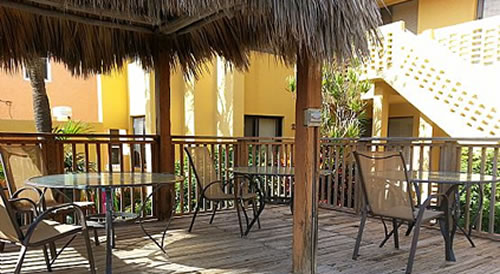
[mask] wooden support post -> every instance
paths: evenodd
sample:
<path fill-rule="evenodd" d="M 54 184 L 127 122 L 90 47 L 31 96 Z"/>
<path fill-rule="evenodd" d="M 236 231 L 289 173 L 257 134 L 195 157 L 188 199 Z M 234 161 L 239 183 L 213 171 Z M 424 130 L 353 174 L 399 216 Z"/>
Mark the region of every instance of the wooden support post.
<path fill-rule="evenodd" d="M 170 70 L 169 57 L 167 53 L 160 53 L 158 57 L 155 60 L 155 76 L 156 128 L 159 139 L 158 154 L 159 158 L 158 167 L 158 172 L 175 173 L 174 162 L 174 151 L 171 136 L 171 120 L 170 109 L 171 103 L 170 80 Z M 170 191 L 175 191 L 175 187 L 163 187 L 157 194 L 155 198 L 156 206 L 157 219 L 164 220 L 168 218 L 172 211 L 173 202 L 171 199 Z"/>
<path fill-rule="evenodd" d="M 42 150 L 44 155 L 44 159 L 47 169 L 48 174 L 60 174 L 65 172 L 64 168 L 64 147 L 62 143 L 56 141 L 54 135 L 43 137 Z"/>
<path fill-rule="evenodd" d="M 312 62 L 306 58 L 299 58 L 297 65 L 297 99 L 296 103 L 295 164 L 294 208 L 293 223 L 293 272 L 298 273 L 307 274 L 316 272 L 317 216 L 317 186 L 319 166 L 319 127 L 308 127 L 304 126 L 304 110 L 310 108 L 321 108 L 321 68 L 320 64 Z"/>

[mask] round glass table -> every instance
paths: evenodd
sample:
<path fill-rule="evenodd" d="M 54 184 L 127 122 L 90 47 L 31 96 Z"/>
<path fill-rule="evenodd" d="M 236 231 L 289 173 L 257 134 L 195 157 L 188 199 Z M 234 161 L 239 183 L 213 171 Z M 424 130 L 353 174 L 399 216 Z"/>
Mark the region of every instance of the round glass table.
<path fill-rule="evenodd" d="M 261 189 L 263 186 L 263 202 L 262 206 L 259 210 L 257 216 L 259 216 L 263 210 L 266 202 L 273 203 L 281 203 L 288 204 L 293 214 L 293 186 L 295 170 L 294 167 L 265 166 L 242 166 L 240 167 L 233 167 L 231 170 L 235 176 L 243 176 L 248 178 L 252 182 L 257 181 Z M 265 178 L 268 177 L 290 178 L 291 181 L 289 190 L 291 194 L 288 198 L 285 194 L 285 197 L 272 195 L 271 191 L 272 187 L 268 187 Z M 332 170 L 320 170 L 320 176 L 326 176 L 332 174 Z M 258 218 L 254 218 L 248 227 L 246 234 L 247 234 Z"/>
<path fill-rule="evenodd" d="M 452 224 L 452 228 L 450 234 L 450 259 L 454 261 L 453 242 L 457 229 L 459 229 L 466 236 L 472 247 L 476 247 L 471 237 L 473 225 L 477 225 L 479 213 L 483 209 L 484 197 L 484 184 L 494 184 L 500 182 L 500 177 L 496 177 L 477 173 L 469 173 L 445 171 L 432 171 L 428 172 L 422 171 L 413 171 L 409 173 L 409 180 L 416 185 L 423 183 L 430 183 L 439 185 L 441 190 L 445 193 L 451 203 L 451 207 L 449 212 L 452 212 L 451 220 Z M 478 213 L 469 225 L 466 232 L 458 223 L 461 216 L 460 195 L 475 185 L 479 185 L 479 196 Z M 464 188 L 460 191 L 460 187 Z"/>
<path fill-rule="evenodd" d="M 106 242 L 106 273 L 112 273 L 112 262 L 113 222 L 114 212 L 113 203 L 107 202 L 112 200 L 114 190 L 119 188 L 140 187 L 152 186 L 153 190 L 144 201 L 139 212 L 143 212 L 145 206 L 147 201 L 152 198 L 153 194 L 163 187 L 184 181 L 184 177 L 166 173 L 69 173 L 65 174 L 60 174 L 36 177 L 30 178 L 25 184 L 45 189 L 51 188 L 56 189 L 91 190 L 100 190 L 104 192 L 106 197 L 105 204 L 106 209 L 105 220 Z M 161 243 L 155 240 L 145 229 L 143 225 L 143 218 L 138 218 L 142 231 L 166 254 L 163 246 L 166 233 L 174 212 L 171 213 L 163 233 Z M 172 201 L 175 201 L 175 192 L 171 192 L 172 197 Z M 176 210 L 174 205 L 173 210 Z"/>

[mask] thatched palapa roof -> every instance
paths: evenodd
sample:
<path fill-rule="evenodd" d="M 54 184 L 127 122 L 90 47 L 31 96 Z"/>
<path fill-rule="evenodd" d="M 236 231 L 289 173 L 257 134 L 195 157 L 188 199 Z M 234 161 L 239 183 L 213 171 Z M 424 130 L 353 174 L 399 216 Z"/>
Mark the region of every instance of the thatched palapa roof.
<path fill-rule="evenodd" d="M 250 50 L 261 49 L 279 55 L 285 62 L 294 63 L 298 51 L 318 61 L 342 61 L 367 52 L 367 32 L 372 32 L 380 22 L 376 0 L 0 0 L 0 66 L 9 71 L 17 69 L 28 57 L 49 55 L 57 61 L 63 62 L 75 74 L 103 73 L 131 59 L 139 59 L 146 68 L 153 68 L 155 58 L 161 52 L 169 54 L 171 65 L 180 65 L 186 72 L 196 70 L 200 64 L 218 55 L 242 68 L 248 66 Z"/>

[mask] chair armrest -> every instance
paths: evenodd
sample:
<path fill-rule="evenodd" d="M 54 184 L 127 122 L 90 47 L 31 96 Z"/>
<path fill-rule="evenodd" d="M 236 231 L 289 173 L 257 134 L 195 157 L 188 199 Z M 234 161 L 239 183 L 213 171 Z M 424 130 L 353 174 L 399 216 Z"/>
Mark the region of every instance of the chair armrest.
<path fill-rule="evenodd" d="M 29 243 L 30 238 L 40 223 L 51 215 L 59 210 L 73 210 L 77 216 L 78 221 L 79 219 L 79 224 L 82 228 L 82 230 L 86 230 L 87 228 L 86 222 L 85 215 L 81 208 L 75 204 L 69 203 L 53 207 L 47 210 L 40 214 L 28 228 L 28 229 L 23 240 L 25 243 Z"/>
<path fill-rule="evenodd" d="M 74 210 L 75 214 L 79 220 L 79 224 L 82 228 L 82 230 L 86 230 L 87 228 L 86 222 L 85 215 L 81 208 L 75 204 L 61 204 L 63 205 L 56 206 L 49 209 L 40 214 L 28 228 L 28 229 L 23 240 L 26 244 L 29 243 L 31 237 L 38 226 L 44 220 L 48 218 L 52 214 L 60 210 Z"/>
<path fill-rule="evenodd" d="M 221 187 L 222 188 L 226 186 L 227 185 L 233 185 L 234 187 L 239 187 L 240 194 L 242 191 L 243 183 L 244 185 L 245 181 L 251 181 L 245 176 L 235 176 L 227 180 L 220 180 L 214 181 L 208 184 L 203 190 L 202 194 L 209 188 L 217 184 L 219 184 Z M 244 180 L 240 181 L 238 186 L 235 183 L 236 179 L 242 179 Z M 257 188 L 260 193 L 260 190 L 257 186 Z"/>
<path fill-rule="evenodd" d="M 14 209 L 16 208 L 15 203 L 18 202 L 24 201 L 28 202 L 28 204 L 32 207 L 36 217 L 39 213 L 38 209 L 38 205 L 35 202 L 28 198 L 26 198 L 20 197 L 22 198 L 18 198 L 10 199 L 8 200 L 14 208 Z"/>
<path fill-rule="evenodd" d="M 22 193 L 27 191 L 31 191 L 36 193 L 38 196 L 38 204 L 42 195 L 42 191 L 39 189 L 35 187 L 29 186 L 25 186 L 21 188 L 14 192 L 11 198 L 15 199 L 16 198 Z"/>
<path fill-rule="evenodd" d="M 420 223 L 426 209 L 429 207 L 432 200 L 432 199 L 436 198 L 443 197 L 446 201 L 445 215 L 448 216 L 448 210 L 449 200 L 447 196 L 445 194 L 441 193 L 439 194 L 432 194 L 428 196 L 428 197 L 420 206 L 416 219 L 415 219 L 417 223 Z"/>

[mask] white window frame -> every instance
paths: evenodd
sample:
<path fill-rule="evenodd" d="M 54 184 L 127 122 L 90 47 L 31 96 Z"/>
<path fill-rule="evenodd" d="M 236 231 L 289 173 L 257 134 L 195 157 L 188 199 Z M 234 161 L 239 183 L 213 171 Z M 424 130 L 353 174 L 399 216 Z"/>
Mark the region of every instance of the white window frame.
<path fill-rule="evenodd" d="M 51 64 L 50 58 L 46 58 L 47 72 L 47 77 L 44 79 L 46 83 L 48 83 L 52 82 Z M 23 79 L 26 81 L 30 81 L 30 79 L 27 75 L 26 67 L 23 65 L 22 71 Z"/>

